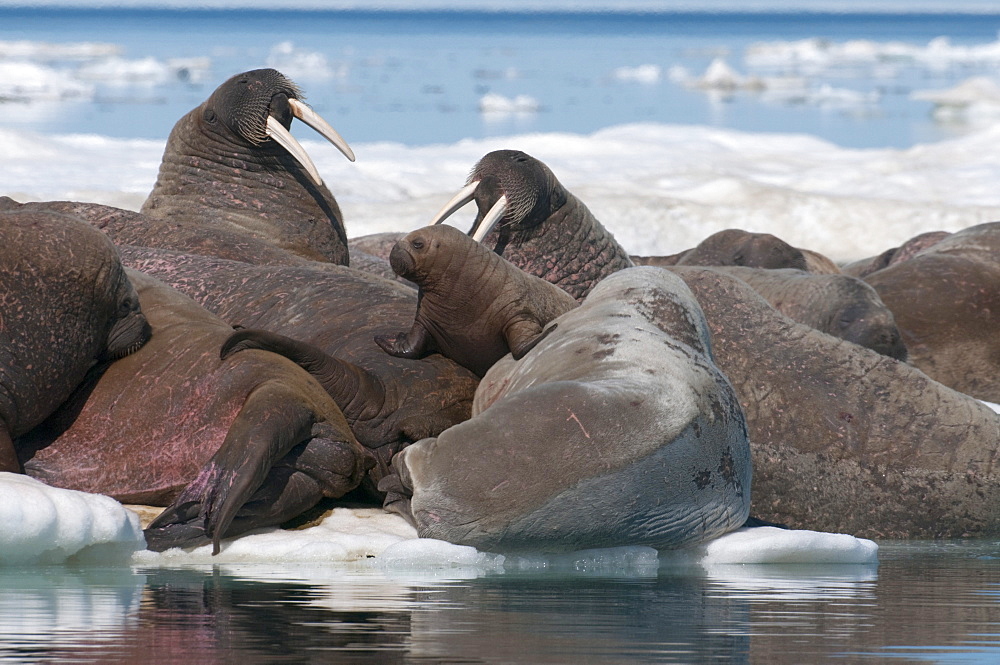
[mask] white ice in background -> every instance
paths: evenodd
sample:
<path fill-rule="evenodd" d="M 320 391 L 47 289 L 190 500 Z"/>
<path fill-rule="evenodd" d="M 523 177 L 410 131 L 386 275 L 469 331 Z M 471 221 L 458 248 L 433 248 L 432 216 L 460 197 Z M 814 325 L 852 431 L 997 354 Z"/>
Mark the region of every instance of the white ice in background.
<path fill-rule="evenodd" d="M 715 231 L 734 227 L 775 234 L 795 246 L 816 250 L 836 260 L 852 260 L 875 255 L 924 231 L 952 231 L 1000 218 L 1000 124 L 960 138 L 903 149 L 845 149 L 807 135 L 747 133 L 706 127 L 642 124 L 613 127 L 588 135 L 553 133 L 462 140 L 458 143 L 411 147 L 393 143 L 353 144 L 358 162 L 348 163 L 334 147 L 315 140 L 310 129 L 297 122 L 292 128 L 334 189 L 350 237 L 385 231 L 408 231 L 424 226 L 463 184 L 476 161 L 489 151 L 504 148 L 521 149 L 545 162 L 569 190 L 579 197 L 627 249 L 634 254 L 668 255 L 691 247 Z M 0 194 L 20 200 L 85 200 L 138 210 L 154 182 L 164 145 L 161 141 L 121 140 L 92 136 L 50 136 L 0 129 L 0 142 L 4 147 Z M 469 229 L 475 213 L 470 207 L 453 215 L 451 224 Z"/>
<path fill-rule="evenodd" d="M 648 84 L 658 83 L 661 79 L 662 69 L 659 65 L 653 64 L 644 64 L 633 67 L 621 67 L 614 70 L 613 77 L 619 80 Z"/>
<path fill-rule="evenodd" d="M 32 61 L 0 60 L 0 102 L 18 102 L 25 103 L 45 101 L 57 101 L 89 99 L 95 94 L 93 86 L 77 79 L 71 74 Z M 11 113 L 10 107 L 6 107 L 5 113 Z"/>
<path fill-rule="evenodd" d="M 323 53 L 297 48 L 292 41 L 283 41 L 272 47 L 266 60 L 266 66 L 279 70 L 283 74 L 293 80 L 300 80 L 305 81 L 335 78 L 345 78 L 349 72 L 349 66 L 345 63 L 331 63 Z"/>
<path fill-rule="evenodd" d="M 539 111 L 540 105 L 537 100 L 527 95 L 518 95 L 512 98 L 495 93 L 487 93 L 479 99 L 479 109 L 481 113 L 486 114 L 504 115 L 511 114 L 531 114 Z"/>
<path fill-rule="evenodd" d="M 1000 413 L 1000 404 L 993 403 L 984 401 L 981 400 L 983 404 L 990 408 L 992 410 L 997 413 Z"/>
<path fill-rule="evenodd" d="M 121 56 L 122 48 L 116 44 L 95 42 L 76 42 L 66 43 L 44 42 L 25 40 L 8 41 L 0 40 L 0 60 L 27 59 L 43 62 L 49 62 L 67 60 L 90 60 L 98 58 Z"/>
<path fill-rule="evenodd" d="M 133 552 L 145 548 L 145 541 L 136 515 L 109 497 L 50 487 L 25 475 L 0 472 L 0 566 L 59 563 L 69 560 L 108 563 L 126 563 Z"/>
<path fill-rule="evenodd" d="M 155 85 L 179 79 L 195 82 L 205 79 L 211 67 L 211 59 L 206 57 L 169 59 L 164 61 L 151 57 L 130 60 L 118 57 L 110 57 L 97 60 L 80 66 L 75 72 L 78 77 L 86 81 L 102 81 L 120 85 L 138 84 Z"/>
<path fill-rule="evenodd" d="M 994 79 L 983 75 L 969 78 L 950 88 L 941 90 L 916 90 L 910 95 L 914 99 L 928 101 L 934 104 L 933 114 L 936 119 L 943 122 L 963 122 L 981 125 L 990 124 L 1000 119 L 1000 84 Z"/>

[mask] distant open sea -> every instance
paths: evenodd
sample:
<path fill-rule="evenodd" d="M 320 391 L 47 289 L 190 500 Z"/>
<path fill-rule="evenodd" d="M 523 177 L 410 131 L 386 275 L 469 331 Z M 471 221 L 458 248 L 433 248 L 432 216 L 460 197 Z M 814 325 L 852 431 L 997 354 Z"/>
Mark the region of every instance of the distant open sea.
<path fill-rule="evenodd" d="M 713 126 L 756 132 L 791 132 L 815 135 L 845 147 L 905 147 L 962 134 L 974 126 L 976 118 L 934 115 L 935 104 L 913 93 L 946 89 L 977 77 L 993 78 L 1000 62 L 1000 15 L 929 13 L 838 13 L 734 12 L 640 13 L 587 12 L 154 10 L 138 9 L 21 9 L 0 7 L 0 126 L 49 133 L 90 133 L 119 138 L 165 138 L 178 118 L 205 99 L 220 82 L 241 71 L 268 66 L 284 71 L 304 89 L 307 100 L 351 142 L 452 143 L 462 139 L 539 132 L 589 133 L 608 126 L 639 122 Z"/>

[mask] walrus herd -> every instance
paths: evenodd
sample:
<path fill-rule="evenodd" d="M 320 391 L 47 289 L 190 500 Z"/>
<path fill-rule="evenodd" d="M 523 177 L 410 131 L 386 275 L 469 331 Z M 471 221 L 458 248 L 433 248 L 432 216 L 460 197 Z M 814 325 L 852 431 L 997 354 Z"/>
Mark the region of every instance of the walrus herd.
<path fill-rule="evenodd" d="M 369 502 L 404 516 L 424 536 L 494 551 L 566 550 L 636 544 L 683 548 L 764 519 L 799 528 L 893 539 L 1000 535 L 1000 416 L 979 400 L 1000 403 L 1000 222 L 918 236 L 897 247 L 841 267 L 813 249 L 793 247 L 773 235 L 728 229 L 683 252 L 661 257 L 631 255 L 543 162 L 518 150 L 494 150 L 472 166 L 470 177 L 425 228 L 351 239 L 336 199 L 289 127 L 303 121 L 354 161 L 348 142 L 303 102 L 297 85 L 272 68 L 232 76 L 172 128 L 154 188 L 138 213 L 80 201 L 0 203 L 0 472 L 25 473 L 53 485 L 164 508 L 145 531 L 150 550 L 213 544 L 255 528 L 285 524 L 325 501 Z M 468 234 L 442 223 L 471 201 L 478 209 Z"/>

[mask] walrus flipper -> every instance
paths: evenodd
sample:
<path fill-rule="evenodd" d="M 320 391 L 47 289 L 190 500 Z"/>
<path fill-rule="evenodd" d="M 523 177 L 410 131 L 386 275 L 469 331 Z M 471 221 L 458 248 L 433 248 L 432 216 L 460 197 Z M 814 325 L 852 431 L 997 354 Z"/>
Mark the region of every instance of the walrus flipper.
<path fill-rule="evenodd" d="M 375 342 L 387 353 L 393 356 L 410 359 L 420 359 L 437 350 L 432 336 L 424 326 L 415 321 L 409 332 L 401 332 L 391 336 L 387 335 L 375 335 Z"/>
<path fill-rule="evenodd" d="M 186 525 L 180 530 L 188 536 L 192 533 L 189 522 L 200 522 L 205 536 L 213 541 L 214 553 L 219 552 L 219 544 L 239 510 L 262 485 L 275 464 L 298 444 L 309 439 L 316 419 L 314 411 L 278 383 L 268 383 L 261 386 L 250 395 L 230 429 L 221 447 L 168 509 L 148 527 L 147 533 L 162 529 L 163 537 L 152 537 L 158 542 L 169 543 L 168 530 L 180 521 Z M 344 434 L 345 440 L 354 440 L 348 429 Z M 192 518 L 194 506 L 198 506 L 197 516 Z"/>
<path fill-rule="evenodd" d="M 367 404 L 382 404 L 386 398 L 385 386 L 376 375 L 359 366 L 331 355 L 317 346 L 266 330 L 256 329 L 242 329 L 233 333 L 221 347 L 220 356 L 222 360 L 239 351 L 257 349 L 279 354 L 294 362 L 311 374 L 323 387 L 341 410 L 361 443 L 369 447 L 378 447 L 383 442 L 372 438 L 366 430 L 357 428 L 358 421 L 372 416 L 366 413 Z"/>
<path fill-rule="evenodd" d="M 555 329 L 558 324 L 552 324 L 543 330 L 536 320 L 534 321 L 521 320 L 508 327 L 504 332 L 507 345 L 514 360 L 519 360 Z"/>

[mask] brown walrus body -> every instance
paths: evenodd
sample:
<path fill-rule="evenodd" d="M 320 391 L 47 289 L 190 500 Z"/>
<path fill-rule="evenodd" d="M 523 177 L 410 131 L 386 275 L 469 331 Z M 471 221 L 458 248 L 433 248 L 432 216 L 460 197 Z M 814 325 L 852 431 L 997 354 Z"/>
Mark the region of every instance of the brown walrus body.
<path fill-rule="evenodd" d="M 978 401 L 938 383 L 914 367 L 815 331 L 780 314 L 743 282 L 710 269 L 676 269 L 698 298 L 710 326 L 715 361 L 733 384 L 748 421 L 754 465 L 753 513 L 794 527 L 885 538 L 924 538 L 1000 535 L 1000 505 L 995 500 L 1000 484 L 997 462 L 1000 451 L 1000 416 Z"/>
<path fill-rule="evenodd" d="M 387 508 L 400 512 L 415 524 L 420 535 L 489 550 L 564 550 L 631 545 L 673 548 L 699 543 L 743 526 L 749 512 L 751 471 L 746 425 L 731 385 L 713 363 L 705 321 L 695 300 L 679 278 L 666 271 L 643 267 L 624 270 L 602 280 L 577 307 L 555 319 L 553 331 L 520 361 L 507 355 L 490 369 L 477 392 L 473 418 L 403 450 L 392 462 L 398 475 L 386 477 Z"/>
<path fill-rule="evenodd" d="M 88 371 L 100 362 L 124 356 L 141 346 L 149 338 L 149 327 L 134 289 L 127 276 L 116 249 L 106 237 L 79 218 L 47 212 L 15 209 L 0 213 L 0 471 L 21 471 L 13 440 L 40 424 L 83 382 Z"/>
<path fill-rule="evenodd" d="M 278 524 L 310 508 L 323 497 L 337 497 L 354 488 L 375 459 L 356 441 L 342 414 L 325 390 L 302 369 L 278 355 L 255 351 L 220 361 L 220 348 L 233 329 L 183 294 L 144 274 L 129 271 L 154 332 L 150 341 L 139 351 L 112 364 L 54 418 L 22 442 L 26 473 L 51 485 L 111 496 L 123 502 L 165 506 L 175 502 L 147 531 L 147 542 L 155 549 L 198 544 L 258 527 Z"/>
<path fill-rule="evenodd" d="M 955 389 L 986 401 L 1000 403 L 1000 221 L 970 227 L 941 239 L 913 256 L 867 275 L 864 279 L 876 290 L 884 303 L 892 312 L 909 352 L 909 362 L 937 380 Z"/>
<path fill-rule="evenodd" d="M 307 121 L 353 160 L 353 154 L 336 132 L 301 103 L 298 87 L 274 69 L 259 69 L 235 75 L 219 86 L 205 102 L 177 121 L 167 141 L 156 183 L 141 209 L 143 215 L 163 222 L 129 229 L 130 237 L 117 240 L 118 244 L 134 244 L 203 253 L 207 244 L 223 247 L 225 238 L 249 242 L 262 241 L 295 255 L 309 259 L 347 265 L 348 257 L 347 240 L 340 209 L 331 193 L 318 177 L 304 152 L 291 153 L 287 145 L 291 135 L 287 131 L 294 117 Z"/>
<path fill-rule="evenodd" d="M 469 233 L 522 270 L 559 286 L 579 301 L 599 280 L 616 271 L 634 265 L 627 253 L 604 226 L 598 221 L 583 202 L 563 187 L 551 170 L 539 160 L 518 150 L 498 150 L 487 154 L 474 166 L 465 189 L 436 216 L 437 224 L 467 202 L 474 199 L 479 210 Z"/>
<path fill-rule="evenodd" d="M 572 296 L 550 283 L 524 272 L 457 229 L 444 225 L 435 225 L 414 231 L 398 241 L 390 255 L 390 263 L 398 275 L 419 285 L 419 296 L 415 319 L 410 330 L 391 337 L 381 336 L 375 339 L 389 354 L 416 359 L 437 350 L 481 377 L 500 358 L 510 352 L 517 360 L 536 344 L 544 328 L 553 319 L 578 305 Z"/>
<path fill-rule="evenodd" d="M 872 287 L 860 279 L 843 274 L 813 273 L 791 269 L 761 269 L 728 266 L 712 268 L 743 280 L 780 312 L 799 322 L 831 335 L 860 345 L 899 360 L 907 360 L 907 351 L 892 314 Z"/>

